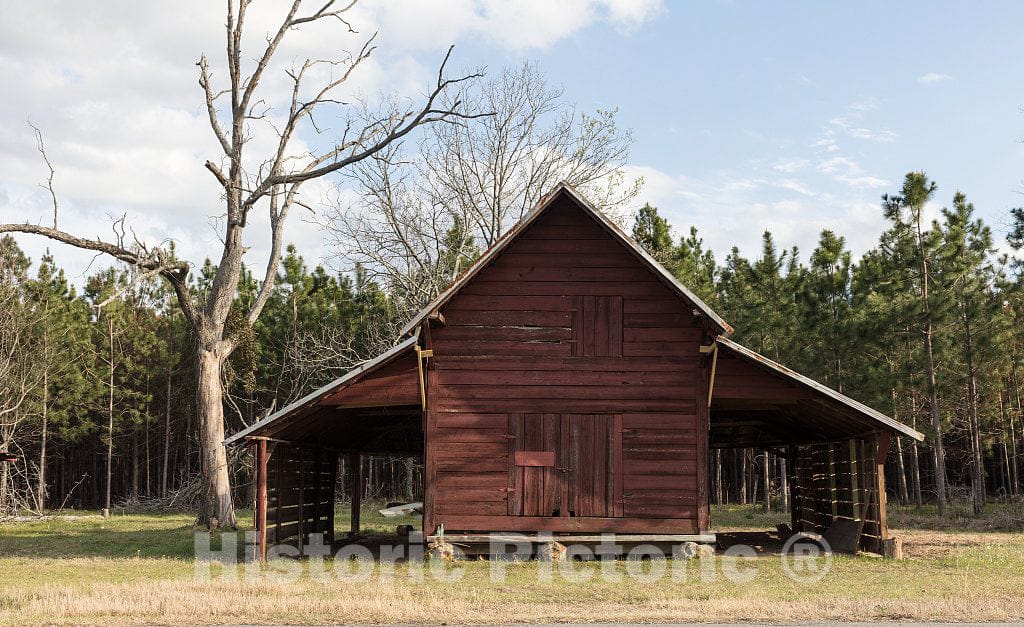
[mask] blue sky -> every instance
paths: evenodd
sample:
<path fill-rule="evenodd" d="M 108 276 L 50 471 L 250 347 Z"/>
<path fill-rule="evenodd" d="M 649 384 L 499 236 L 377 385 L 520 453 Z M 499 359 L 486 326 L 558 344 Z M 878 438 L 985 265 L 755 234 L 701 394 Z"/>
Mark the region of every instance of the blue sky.
<path fill-rule="evenodd" d="M 1024 46 L 1019 30 L 1024 20 L 1024 5 L 1013 3 L 817 3 L 712 2 L 668 5 L 655 17 L 632 31 L 601 23 L 532 54 L 583 108 L 619 107 L 622 124 L 636 133 L 632 162 L 681 179 L 671 190 L 652 189 L 658 181 L 647 181 L 651 198 L 677 226 L 696 221 L 717 249 L 729 245 L 715 234 L 714 212 L 725 222 L 736 221 L 754 237 L 737 237 L 746 250 L 754 246 L 762 228 L 802 220 L 833 224 L 860 251 L 872 244 L 880 227 L 879 194 L 896 190 L 905 171 L 924 168 L 939 184 L 938 201 L 948 204 L 955 189 L 963 189 L 997 230 L 1005 225 L 1007 210 L 1024 202 L 1017 190 L 1024 178 L 1024 148 L 1018 140 L 1024 133 L 1024 89 L 1020 69 Z M 808 253 L 817 229 L 780 225 L 780 239 L 794 238 Z M 686 198 L 686 181 L 710 185 L 695 198 Z M 744 202 L 778 204 L 772 211 L 745 212 Z M 493 64 L 515 61 L 516 52 L 498 56 Z M 761 180 L 754 190 L 732 190 L 754 180 Z"/>
<path fill-rule="evenodd" d="M 721 259 L 735 243 L 748 255 L 757 255 L 762 230 L 771 228 L 781 246 L 799 245 L 806 259 L 823 227 L 839 231 L 858 255 L 873 245 L 884 226 L 879 207 L 880 194 L 897 190 L 905 171 L 924 168 L 941 186 L 931 215 L 963 189 L 1002 240 L 1009 208 L 1024 203 L 1018 190 L 1024 180 L 1024 92 L 1019 67 L 1024 56 L 1024 3 L 974 3 L 664 2 L 660 0 L 545 0 L 362 1 L 356 8 L 355 23 L 363 34 L 380 29 L 378 54 L 359 76 L 357 88 L 372 93 L 422 91 L 449 43 L 456 43 L 455 68 L 485 65 L 493 72 L 530 59 L 584 111 L 617 107 L 621 125 L 635 133 L 628 174 L 646 179 L 639 201 L 655 204 L 679 230 L 695 224 Z M 182 253 L 196 263 L 217 248 L 217 188 L 201 164 L 216 153 L 195 82 L 195 61 L 202 50 L 216 60 L 221 54 L 223 5 L 205 0 L 181 0 L 172 12 L 154 3 L 113 0 L 95 5 L 0 0 L 6 17 L 0 24 L 0 82 L 7 92 L 0 104 L 0 220 L 46 220 L 50 200 L 37 184 L 46 177 L 25 118 L 43 127 L 55 163 L 65 229 L 108 238 L 111 215 L 127 214 L 129 223 L 147 241 L 176 240 Z M 331 261 L 332 253 L 314 223 L 298 218 L 289 225 L 288 236 L 313 261 Z M 293 59 L 360 42 L 325 30 L 304 36 L 286 53 Z M 256 2 L 252 13 L 254 43 L 276 22 L 278 5 Z M 57 259 L 82 276 L 93 256 L 57 248 Z M 261 266 L 267 239 L 257 223 L 251 234 L 251 265 Z M 24 239 L 24 247 L 37 259 L 47 243 Z"/>

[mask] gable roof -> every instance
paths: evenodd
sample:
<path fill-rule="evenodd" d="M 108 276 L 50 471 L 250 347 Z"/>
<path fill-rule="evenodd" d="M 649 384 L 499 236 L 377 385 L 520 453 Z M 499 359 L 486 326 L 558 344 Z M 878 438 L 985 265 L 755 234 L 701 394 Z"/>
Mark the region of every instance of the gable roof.
<path fill-rule="evenodd" d="M 716 325 L 721 333 L 730 334 L 734 330 L 720 316 L 652 257 L 613 222 L 564 181 L 541 199 L 535 207 L 501 238 L 482 254 L 480 258 L 446 289 L 417 314 L 401 330 L 402 335 L 412 332 L 430 315 L 444 305 L 484 268 L 499 255 L 529 226 L 554 205 L 556 200 L 564 196 L 569 198 L 626 248 L 682 298 L 690 303 Z"/>
<path fill-rule="evenodd" d="M 715 341 L 720 345 L 742 359 L 766 368 L 787 379 L 822 394 L 854 411 L 858 414 L 869 418 L 885 429 L 905 435 L 919 441 L 925 440 L 923 434 L 829 387 L 792 370 L 762 355 L 723 336 L 719 336 Z"/>
<path fill-rule="evenodd" d="M 366 375 L 390 363 L 408 351 L 413 350 L 420 336 L 416 333 L 385 352 L 370 360 L 365 361 L 339 378 L 329 383 L 257 422 L 225 439 L 224 444 L 232 444 L 243 438 L 247 437 L 286 416 L 291 415 L 300 410 L 307 409 L 315 406 L 321 401 L 340 389 Z"/>

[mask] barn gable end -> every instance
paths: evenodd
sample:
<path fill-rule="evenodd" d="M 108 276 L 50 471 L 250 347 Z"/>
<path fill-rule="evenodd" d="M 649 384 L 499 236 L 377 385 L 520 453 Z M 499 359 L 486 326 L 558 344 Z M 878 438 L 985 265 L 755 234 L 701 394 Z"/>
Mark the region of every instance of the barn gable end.
<path fill-rule="evenodd" d="M 437 309 L 445 323 L 424 329 L 425 344 L 431 351 L 426 438 L 427 504 L 425 527 L 429 534 L 441 524 L 447 530 L 603 531 L 689 533 L 707 530 L 706 500 L 698 495 L 706 489 L 707 411 L 702 344 L 712 340 L 706 319 L 637 257 L 628 243 L 613 235 L 569 194 L 555 199 Z"/>

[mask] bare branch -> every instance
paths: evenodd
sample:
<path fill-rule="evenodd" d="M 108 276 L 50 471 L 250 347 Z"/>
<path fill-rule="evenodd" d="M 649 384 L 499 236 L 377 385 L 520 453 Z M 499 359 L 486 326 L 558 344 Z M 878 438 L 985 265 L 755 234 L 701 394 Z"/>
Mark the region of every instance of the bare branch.
<path fill-rule="evenodd" d="M 217 117 L 216 103 L 215 102 L 218 96 L 225 92 L 215 93 L 211 85 L 210 76 L 207 58 L 204 53 L 197 64 L 200 69 L 200 74 L 199 83 L 204 92 L 210 126 L 213 131 L 225 154 L 230 156 L 232 153 L 232 148 Z"/>
<path fill-rule="evenodd" d="M 407 111 L 390 119 L 384 136 L 362 150 L 357 151 L 342 159 L 335 159 L 341 154 L 350 149 L 355 150 L 371 137 L 376 135 L 372 126 L 358 139 L 341 145 L 314 160 L 313 167 L 308 167 L 301 171 L 268 177 L 259 188 L 252 193 L 256 199 L 274 185 L 295 183 L 322 177 L 370 157 L 389 144 L 400 139 L 422 124 L 453 119 L 472 119 L 492 115 L 488 113 L 463 113 L 459 108 L 462 102 L 456 99 L 449 107 L 439 109 L 435 107 L 435 101 L 451 86 L 482 77 L 483 72 L 477 72 L 454 79 L 444 79 L 444 70 L 454 48 L 452 45 L 449 49 L 439 70 L 437 83 L 430 93 L 424 106 L 419 111 Z"/>
<path fill-rule="evenodd" d="M 197 324 L 200 316 L 193 304 L 187 282 L 189 267 L 188 262 L 173 260 L 164 250 L 157 248 L 152 250 L 140 249 L 135 251 L 97 239 L 93 240 L 81 238 L 61 230 L 28 223 L 22 224 L 0 224 L 0 233 L 19 233 L 39 235 L 81 249 L 94 251 L 108 255 L 118 260 L 148 271 L 154 271 L 167 279 L 175 290 L 184 313 L 191 323 Z M 120 241 L 123 239 L 123 229 L 118 231 L 120 220 L 115 222 L 114 227 Z"/>
<path fill-rule="evenodd" d="M 53 228 L 57 229 L 58 205 L 58 199 L 54 187 L 53 182 L 55 174 L 55 170 L 48 157 L 45 147 L 41 130 L 37 127 L 29 120 L 28 125 L 33 129 L 37 144 L 37 149 L 45 163 L 49 171 L 49 175 L 45 187 L 49 192 L 51 197 L 53 208 Z"/>

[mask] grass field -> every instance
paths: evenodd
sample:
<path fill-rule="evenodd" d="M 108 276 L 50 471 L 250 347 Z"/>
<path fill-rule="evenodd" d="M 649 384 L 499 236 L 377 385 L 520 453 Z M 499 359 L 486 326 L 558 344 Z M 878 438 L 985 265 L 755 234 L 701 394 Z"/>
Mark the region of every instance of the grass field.
<path fill-rule="evenodd" d="M 1019 507 L 996 506 L 989 517 L 953 527 L 953 517 L 939 522 L 931 512 L 893 511 L 895 533 L 904 537 L 908 559 L 898 562 L 869 558 L 836 557 L 827 575 L 815 585 L 790 580 L 777 556 L 752 559 L 719 556 L 712 562 L 661 561 L 571 564 L 466 562 L 384 566 L 365 563 L 338 563 L 323 577 L 281 570 L 281 562 L 264 568 L 257 577 L 229 579 L 218 566 L 214 578 L 196 578 L 192 517 L 186 514 L 116 515 L 106 519 L 80 512 L 81 518 L 0 523 L 0 623 L 154 622 L 168 624 L 231 623 L 443 622 L 606 621 L 895 620 L 1024 620 L 1024 544 Z M 714 508 L 714 528 L 721 532 L 770 529 L 786 515 L 763 514 L 748 507 Z M 404 521 L 382 519 L 369 507 L 363 513 L 363 529 L 385 531 Z M 359 582 L 345 575 L 359 568 L 368 569 Z M 731 581 L 726 573 L 742 572 L 750 581 Z M 504 579 L 494 580 L 491 569 L 505 571 Z M 244 526 L 252 519 L 248 512 L 239 512 Z M 347 521 L 347 511 L 338 511 L 338 521 Z M 208 574 L 210 566 L 201 562 L 199 570 Z M 658 569 L 667 569 L 665 576 L 655 578 Z"/>

